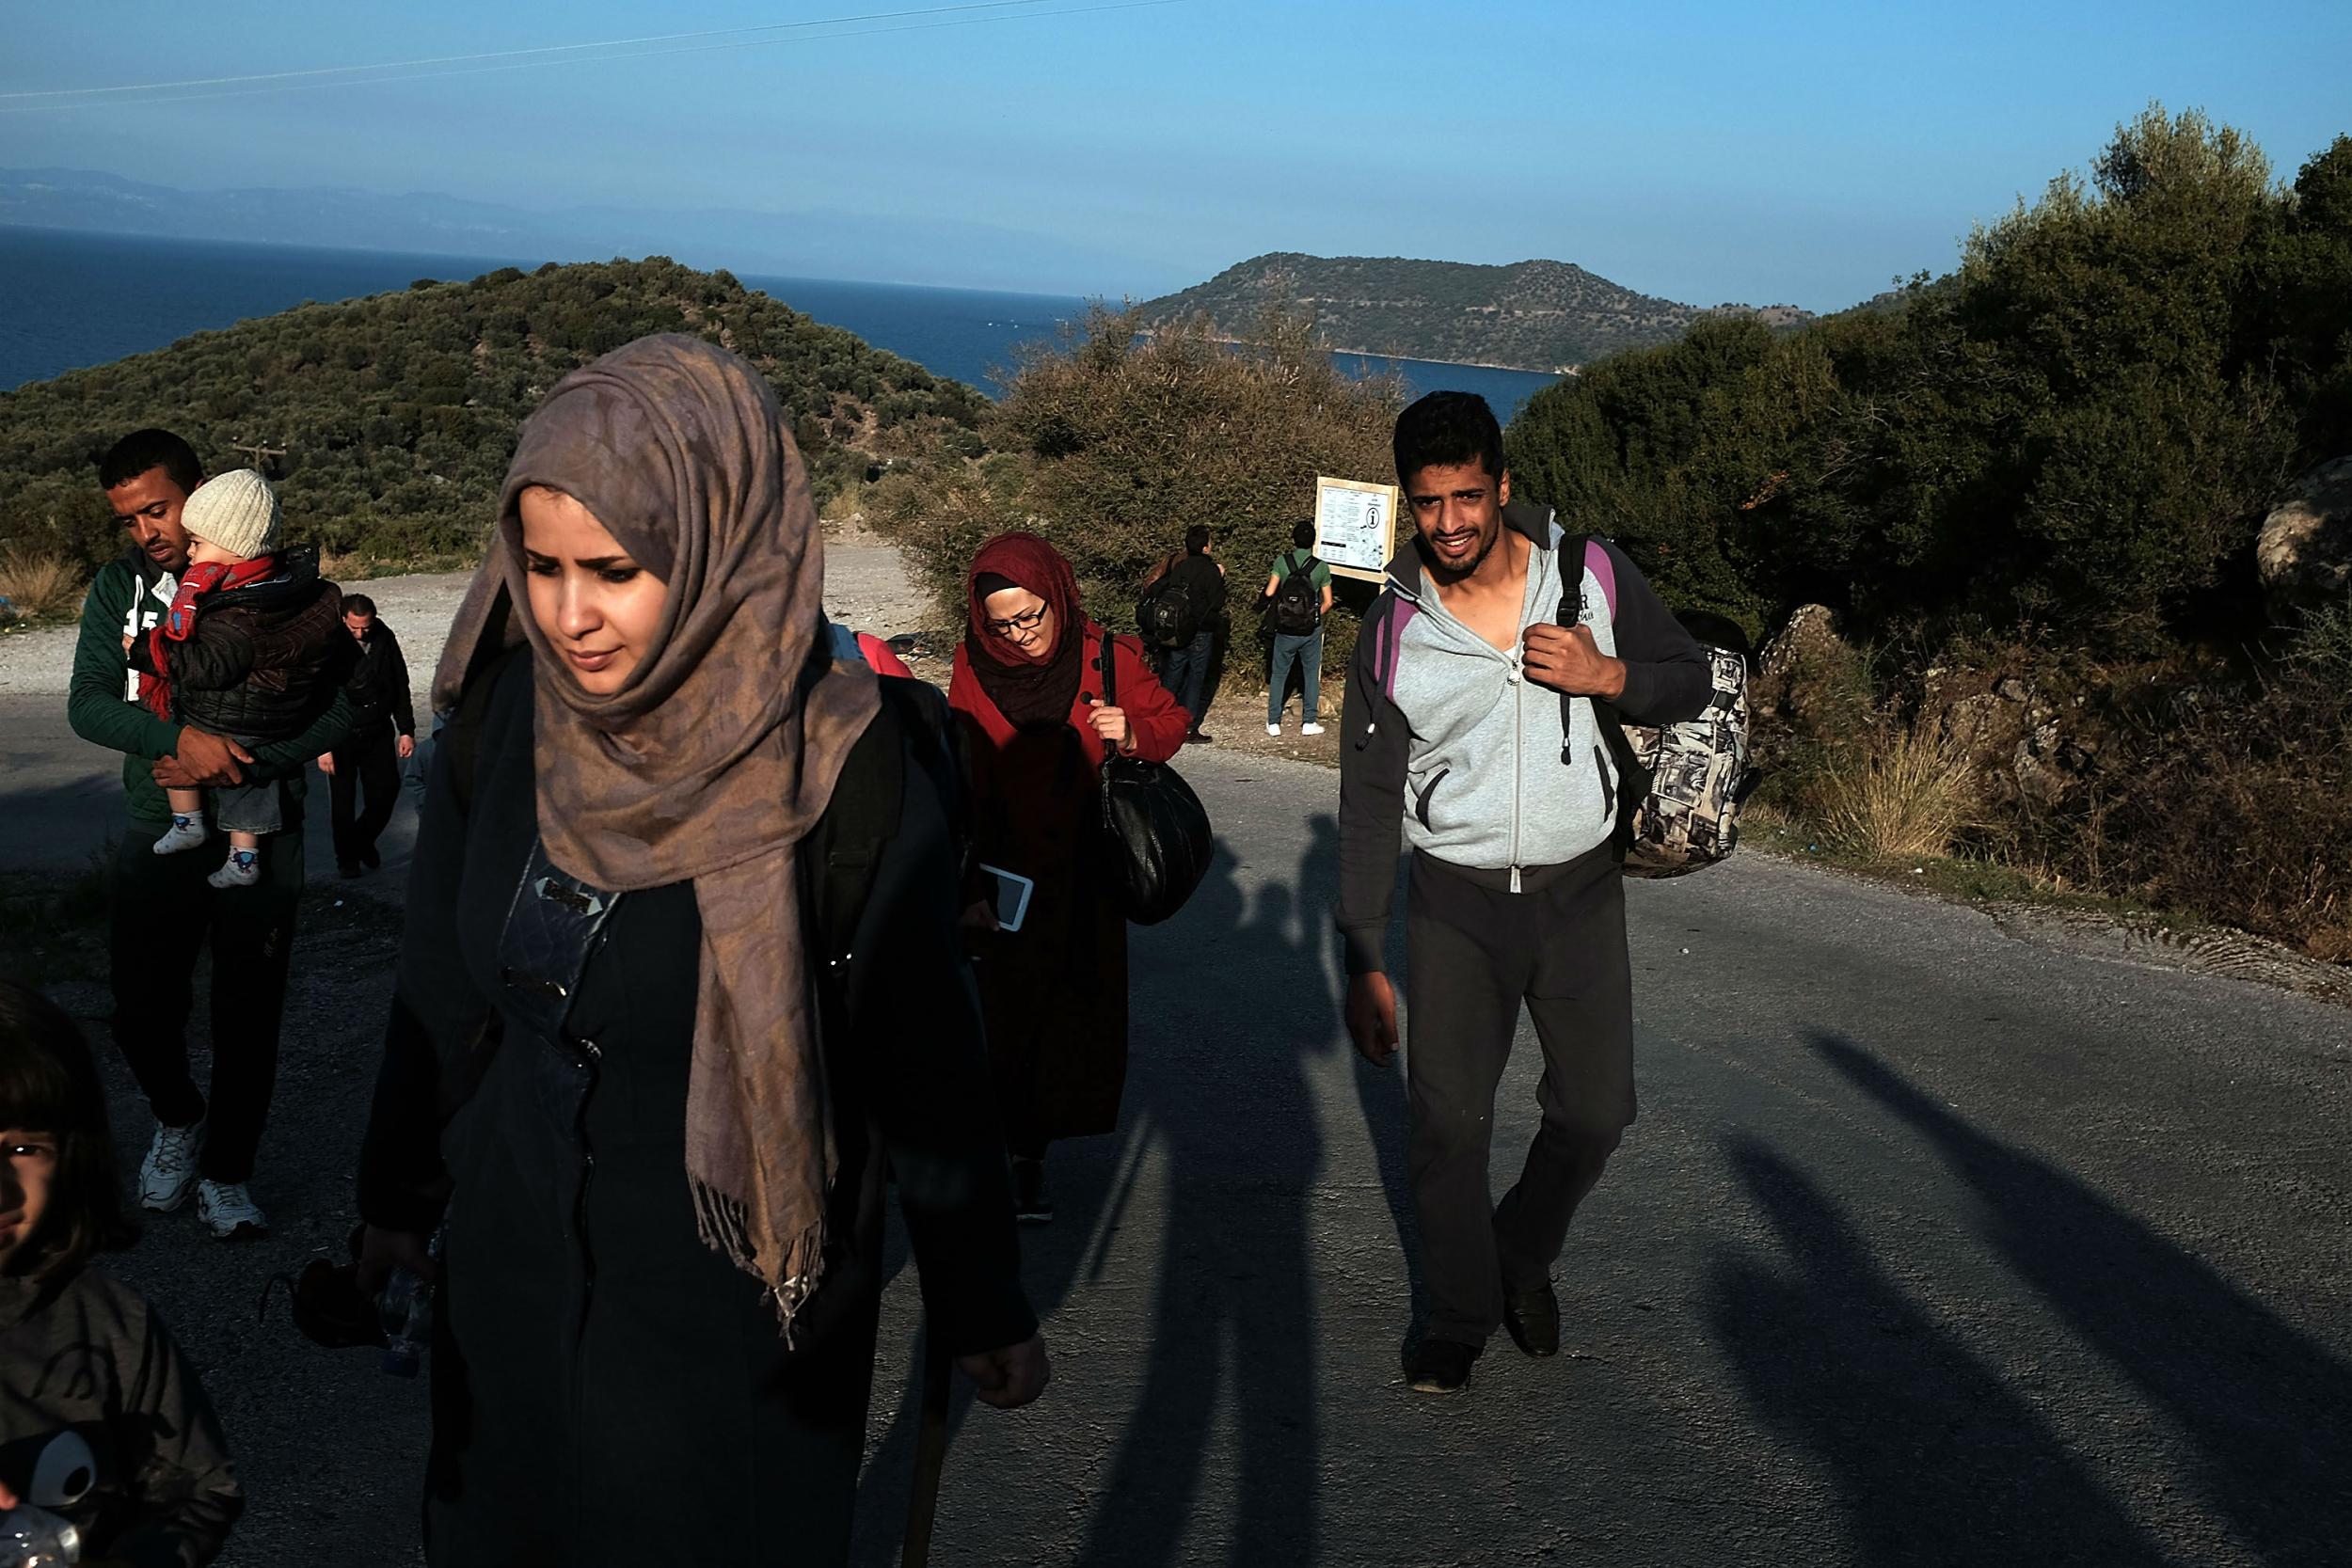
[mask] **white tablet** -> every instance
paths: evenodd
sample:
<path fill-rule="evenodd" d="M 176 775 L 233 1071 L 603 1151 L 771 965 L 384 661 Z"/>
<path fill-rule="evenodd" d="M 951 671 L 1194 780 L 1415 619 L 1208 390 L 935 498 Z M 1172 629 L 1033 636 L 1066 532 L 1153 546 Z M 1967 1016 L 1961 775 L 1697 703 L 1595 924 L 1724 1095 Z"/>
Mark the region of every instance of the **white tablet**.
<path fill-rule="evenodd" d="M 1006 932 L 1018 932 L 1022 927 L 1034 888 L 1033 879 L 983 863 L 978 868 L 991 878 L 993 885 L 993 910 L 1000 929 Z"/>

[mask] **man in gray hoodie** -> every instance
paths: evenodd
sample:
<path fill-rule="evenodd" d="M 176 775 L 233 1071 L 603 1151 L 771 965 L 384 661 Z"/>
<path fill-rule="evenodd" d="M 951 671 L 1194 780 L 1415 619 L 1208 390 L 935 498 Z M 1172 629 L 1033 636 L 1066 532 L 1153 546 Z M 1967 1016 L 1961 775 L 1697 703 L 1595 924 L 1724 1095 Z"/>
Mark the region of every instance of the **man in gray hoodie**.
<path fill-rule="evenodd" d="M 1512 503 L 1499 424 L 1482 398 L 1438 391 L 1406 408 L 1394 430 L 1395 463 L 1418 534 L 1362 623 L 1343 712 L 1340 926 L 1348 957 L 1347 1024 L 1359 1053 L 1383 1066 L 1397 1048 L 1396 1008 L 1384 954 L 1401 832 L 1412 850 L 1406 927 L 1412 1176 L 1431 1313 L 1405 1368 L 1414 1389 L 1454 1393 L 1499 1323 L 1531 1356 L 1558 1353 L 1558 1307 L 1549 1277 L 1572 1216 L 1634 1117 L 1630 983 L 1620 870 L 1633 808 L 1647 789 L 1616 722 L 1667 723 L 1697 716 L 1710 694 L 1709 664 L 1627 558 L 1607 542 L 1566 533 L 1547 509 Z M 1524 1004 L 1546 1058 L 1538 1097 L 1543 1118 L 1517 1185 L 1495 1206 L 1487 1180 L 1494 1099 Z"/>

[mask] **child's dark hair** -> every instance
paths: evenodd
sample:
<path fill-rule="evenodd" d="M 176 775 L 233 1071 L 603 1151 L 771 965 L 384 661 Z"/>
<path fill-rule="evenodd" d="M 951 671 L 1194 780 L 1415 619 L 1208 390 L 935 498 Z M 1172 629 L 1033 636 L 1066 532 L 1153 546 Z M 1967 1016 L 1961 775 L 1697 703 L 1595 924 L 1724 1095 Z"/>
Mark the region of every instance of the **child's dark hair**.
<path fill-rule="evenodd" d="M 1311 548 L 1316 544 L 1317 531 L 1315 522 L 1311 518 L 1295 523 L 1292 533 L 1295 548 Z"/>
<path fill-rule="evenodd" d="M 91 1053 L 73 1021 L 53 1003 L 23 985 L 0 978 L 0 1128 L 48 1132 L 57 1141 L 57 1165 L 46 1211 L 34 1235 L 10 1257 L 7 1272 L 43 1280 L 72 1275 L 98 1251 L 121 1249 L 135 1238 L 135 1229 L 122 1207 L 104 1093 Z"/>

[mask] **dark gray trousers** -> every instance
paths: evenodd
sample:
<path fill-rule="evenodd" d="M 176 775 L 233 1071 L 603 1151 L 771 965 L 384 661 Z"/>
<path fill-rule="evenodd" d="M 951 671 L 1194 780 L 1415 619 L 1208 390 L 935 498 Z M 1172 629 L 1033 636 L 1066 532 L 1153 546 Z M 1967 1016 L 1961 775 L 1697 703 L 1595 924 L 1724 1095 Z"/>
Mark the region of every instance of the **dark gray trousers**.
<path fill-rule="evenodd" d="M 1480 1346 L 1502 1322 L 1504 1291 L 1542 1282 L 1564 1245 L 1570 1220 L 1635 1117 L 1630 984 L 1621 872 L 1607 846 L 1577 861 L 1529 874 L 1522 894 L 1492 889 L 1422 853 L 1413 856 L 1408 906 L 1407 1075 L 1411 1117 L 1409 1159 L 1430 1307 L 1425 1336 Z M 1495 1098 L 1523 1006 L 1532 1017 L 1545 1063 L 1538 1092 L 1542 1118 L 1518 1181 L 1496 1206 L 1488 1180 Z"/>

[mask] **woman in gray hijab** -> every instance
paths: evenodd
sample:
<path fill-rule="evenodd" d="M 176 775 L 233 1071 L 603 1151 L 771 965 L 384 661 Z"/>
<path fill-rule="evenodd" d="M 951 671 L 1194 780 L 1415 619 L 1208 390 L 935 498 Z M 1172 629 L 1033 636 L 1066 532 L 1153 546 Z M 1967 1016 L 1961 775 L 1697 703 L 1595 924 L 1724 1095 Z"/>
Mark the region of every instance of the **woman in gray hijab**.
<path fill-rule="evenodd" d="M 422 1237 L 441 1227 L 426 1514 L 428 1560 L 450 1564 L 831 1563 L 846 1560 L 877 1327 L 884 1165 L 897 1177 L 931 1331 L 993 1404 L 1022 1404 L 1043 1388 L 1047 1363 L 1019 1278 L 1009 1192 L 970 980 L 960 957 L 952 773 L 934 692 L 832 659 L 821 607 L 821 553 L 804 472 L 770 388 L 747 362 L 696 339 L 643 339 L 564 378 L 525 427 L 502 495 L 500 528 L 445 652 L 435 699 L 458 713 L 437 762 L 412 873 L 399 985 L 360 1176 L 369 1279 L 397 1261 L 430 1272 Z"/>

